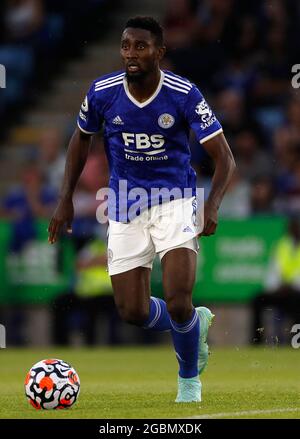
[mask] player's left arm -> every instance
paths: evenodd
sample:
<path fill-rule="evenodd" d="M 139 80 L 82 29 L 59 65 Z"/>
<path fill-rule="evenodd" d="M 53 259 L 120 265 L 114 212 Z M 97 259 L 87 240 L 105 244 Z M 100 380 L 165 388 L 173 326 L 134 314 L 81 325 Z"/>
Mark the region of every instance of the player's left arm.
<path fill-rule="evenodd" d="M 222 127 L 212 110 L 197 87 L 193 86 L 187 95 L 185 106 L 185 117 L 190 127 L 195 133 L 197 139 L 202 146 L 214 161 L 215 169 L 212 181 L 212 187 L 208 198 L 204 206 L 204 222 L 203 229 L 199 236 L 206 236 L 214 234 L 217 227 L 218 217 L 218 209 L 225 193 L 235 168 L 235 162 L 229 146 L 223 134 Z"/>
<path fill-rule="evenodd" d="M 218 209 L 220 205 L 230 181 L 236 166 L 232 152 L 223 133 L 221 133 L 201 144 L 202 146 L 213 160 L 215 168 L 212 180 L 212 185 L 210 193 L 204 207 L 204 224 L 203 229 L 199 236 L 208 236 L 214 234 L 217 227 L 218 219 Z"/>

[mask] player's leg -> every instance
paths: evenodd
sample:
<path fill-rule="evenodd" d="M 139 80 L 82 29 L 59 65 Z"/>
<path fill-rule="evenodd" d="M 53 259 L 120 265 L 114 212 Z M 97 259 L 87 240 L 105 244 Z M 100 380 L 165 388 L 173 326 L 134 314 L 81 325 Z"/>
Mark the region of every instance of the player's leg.
<path fill-rule="evenodd" d="M 201 384 L 199 380 L 198 374 L 201 374 L 207 364 L 208 358 L 208 346 L 206 341 L 207 337 L 208 329 L 211 323 L 213 316 L 209 309 L 201 307 L 195 309 L 192 303 L 192 291 L 195 279 L 198 247 L 196 237 L 194 239 L 164 253 L 162 260 L 164 289 L 167 306 L 170 316 L 172 331 L 171 330 L 175 350 L 177 358 L 179 364 L 178 391 L 176 402 L 184 402 L 201 401 Z"/>
<path fill-rule="evenodd" d="M 129 323 L 140 326 L 148 319 L 150 303 L 150 276 L 151 272 L 150 268 L 142 267 L 138 267 L 131 270 L 110 276 L 111 278 L 116 306 L 122 319 Z"/>
<path fill-rule="evenodd" d="M 195 252 L 188 248 L 181 247 L 179 248 L 171 249 L 163 256 L 162 261 L 163 285 L 165 298 L 168 310 L 172 320 L 179 324 L 183 323 L 192 317 L 194 308 L 192 302 L 192 290 L 195 282 L 196 266 L 196 260 L 197 256 Z"/>
<path fill-rule="evenodd" d="M 128 223 L 109 221 L 108 246 L 108 270 L 111 278 L 114 295 L 114 299 L 121 318 L 130 323 L 137 325 L 142 325 L 149 315 L 150 292 L 150 271 L 154 254 L 153 245 L 146 226 L 146 217 L 145 214 L 142 218 L 134 220 Z"/>
<path fill-rule="evenodd" d="M 115 303 L 122 318 L 128 322 L 136 325 L 161 331 L 170 330 L 170 321 L 164 301 L 151 297 L 150 288 L 150 280 L 152 264 L 155 254 L 153 243 L 149 233 L 149 229 L 146 221 L 133 221 L 130 223 L 118 223 L 114 221 L 110 221 L 109 237 L 108 242 L 108 266 L 113 286 Z"/>
<path fill-rule="evenodd" d="M 150 283 L 151 269 L 146 267 L 137 267 L 135 269 L 111 276 L 115 302 L 121 318 L 129 323 L 148 329 L 159 331 L 167 331 L 171 330 L 170 319 L 167 311 L 166 304 L 163 300 L 157 298 L 151 297 Z"/>
<path fill-rule="evenodd" d="M 195 204 L 195 197 L 171 201 L 153 209 L 152 222 L 150 231 L 153 242 L 162 262 L 163 274 L 163 284 L 166 302 L 171 324 L 171 329 L 175 350 L 179 364 L 179 380 L 189 380 L 188 385 L 193 379 L 194 395 L 189 395 L 185 398 L 176 398 L 181 402 L 200 401 L 200 384 L 198 374 L 202 372 L 207 362 L 207 350 L 206 338 L 209 322 L 199 325 L 199 319 L 207 320 L 205 315 L 206 309 L 202 308 L 195 310 L 192 303 L 192 291 L 195 279 L 198 242 L 195 236 L 199 233 L 196 221 L 198 215 Z M 210 320 L 212 314 L 207 310 Z M 201 327 L 205 329 L 200 334 Z M 199 353 L 201 358 L 199 362 Z"/>
<path fill-rule="evenodd" d="M 170 316 L 172 329 L 171 331 L 174 347 L 179 365 L 178 392 L 176 402 L 184 402 L 201 401 L 201 384 L 198 375 L 198 362 L 200 331 L 199 316 L 192 303 L 192 291 L 195 279 L 196 265 L 196 253 L 190 249 L 184 248 L 178 248 L 169 251 L 162 257 L 163 282 L 165 298 Z"/>

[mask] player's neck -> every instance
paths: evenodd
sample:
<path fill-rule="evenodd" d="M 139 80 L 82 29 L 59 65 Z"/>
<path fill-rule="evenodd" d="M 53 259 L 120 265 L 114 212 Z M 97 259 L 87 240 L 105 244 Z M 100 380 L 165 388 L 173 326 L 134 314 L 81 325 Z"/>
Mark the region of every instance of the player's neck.
<path fill-rule="evenodd" d="M 158 70 L 144 77 L 139 81 L 128 81 L 128 89 L 131 95 L 138 101 L 142 103 L 149 99 L 155 92 L 159 84 L 161 77 L 161 72 L 159 68 Z"/>

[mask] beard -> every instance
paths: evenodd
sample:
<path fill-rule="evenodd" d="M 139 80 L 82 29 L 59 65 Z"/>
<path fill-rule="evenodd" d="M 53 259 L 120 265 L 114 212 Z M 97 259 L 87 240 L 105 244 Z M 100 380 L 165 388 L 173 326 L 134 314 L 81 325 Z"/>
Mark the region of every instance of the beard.
<path fill-rule="evenodd" d="M 139 72 L 133 73 L 126 72 L 125 76 L 127 80 L 128 83 L 137 83 L 142 82 L 147 75 L 146 72 L 140 71 Z"/>

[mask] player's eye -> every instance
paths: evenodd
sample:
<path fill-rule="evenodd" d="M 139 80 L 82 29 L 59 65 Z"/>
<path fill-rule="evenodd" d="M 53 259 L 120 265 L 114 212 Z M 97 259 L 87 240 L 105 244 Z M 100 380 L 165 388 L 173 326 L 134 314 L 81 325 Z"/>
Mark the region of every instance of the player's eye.
<path fill-rule="evenodd" d="M 136 47 L 140 50 L 141 50 L 145 49 L 145 45 L 144 44 L 140 44 Z"/>

